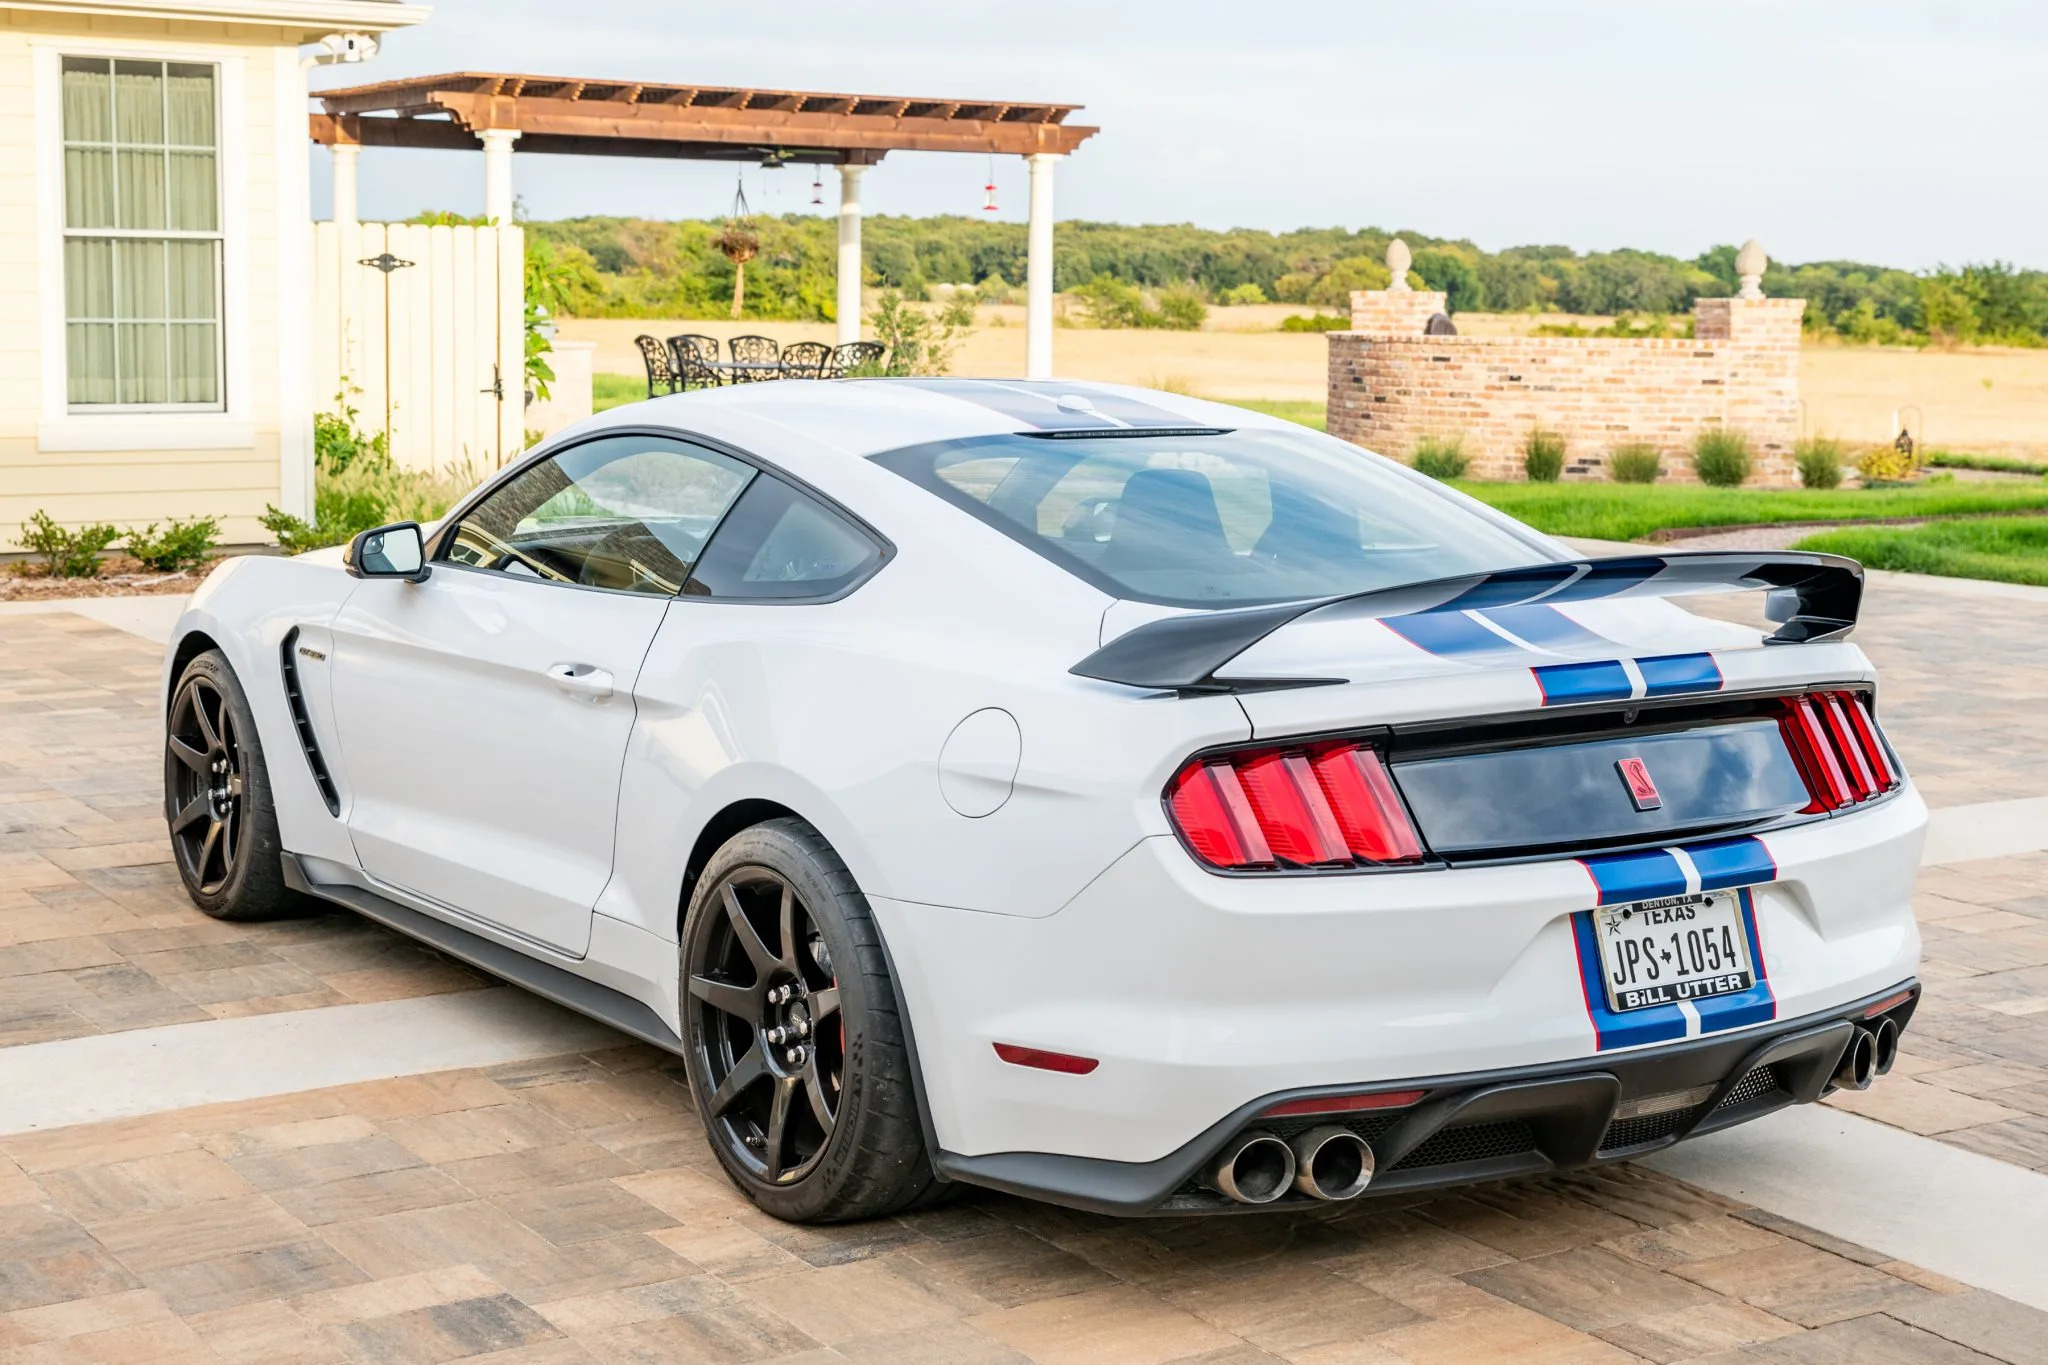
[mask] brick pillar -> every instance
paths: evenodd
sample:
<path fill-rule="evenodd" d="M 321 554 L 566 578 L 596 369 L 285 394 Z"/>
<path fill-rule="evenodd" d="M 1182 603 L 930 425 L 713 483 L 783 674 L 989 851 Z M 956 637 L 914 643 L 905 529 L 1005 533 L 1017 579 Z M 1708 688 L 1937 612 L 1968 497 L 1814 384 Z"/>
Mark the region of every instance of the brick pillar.
<path fill-rule="evenodd" d="M 1422 335 L 1430 317 L 1446 310 L 1447 295 L 1443 291 L 1391 290 L 1352 291 L 1351 296 L 1351 330 L 1382 335 Z"/>
<path fill-rule="evenodd" d="M 1762 486 L 1790 487 L 1798 484 L 1793 450 L 1800 436 L 1799 373 L 1801 326 L 1806 300 L 1790 298 L 1731 298 L 1697 299 L 1695 307 L 1695 341 L 1713 344 L 1725 359 L 1725 423 L 1749 437 L 1755 459 L 1752 482 Z"/>

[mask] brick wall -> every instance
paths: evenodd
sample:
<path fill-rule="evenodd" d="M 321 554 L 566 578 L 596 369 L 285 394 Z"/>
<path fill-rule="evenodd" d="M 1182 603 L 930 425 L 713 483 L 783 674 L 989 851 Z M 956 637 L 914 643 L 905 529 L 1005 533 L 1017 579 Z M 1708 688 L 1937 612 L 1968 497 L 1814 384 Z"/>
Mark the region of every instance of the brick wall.
<path fill-rule="evenodd" d="M 1352 296 L 1354 331 L 1329 334 L 1328 429 L 1334 435 L 1391 456 L 1406 458 L 1420 437 L 1462 435 L 1474 478 L 1521 479 L 1523 439 L 1534 426 L 1556 431 L 1567 439 L 1567 478 L 1602 478 L 1608 451 L 1627 442 L 1648 442 L 1664 452 L 1664 480 L 1694 483 L 1690 457 L 1692 440 L 1702 428 L 1722 424 L 1748 435 L 1755 463 L 1751 484 L 1788 487 L 1797 483 L 1793 449 L 1799 431 L 1798 370 L 1802 299 L 1703 299 L 1696 304 L 1694 339 L 1423 336 L 1422 327 L 1444 298 L 1424 291 L 1357 291 Z"/>

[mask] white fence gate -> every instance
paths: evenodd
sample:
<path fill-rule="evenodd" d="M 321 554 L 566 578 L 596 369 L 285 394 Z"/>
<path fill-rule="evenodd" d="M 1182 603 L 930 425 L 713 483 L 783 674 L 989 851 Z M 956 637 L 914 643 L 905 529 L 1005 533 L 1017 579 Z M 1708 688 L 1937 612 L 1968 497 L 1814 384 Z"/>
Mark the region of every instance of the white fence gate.
<path fill-rule="evenodd" d="M 523 232 L 522 228 L 316 222 L 314 390 L 322 410 L 332 411 L 341 393 L 366 432 L 388 432 L 390 455 L 402 467 L 423 471 L 484 473 L 505 463 L 524 447 Z"/>

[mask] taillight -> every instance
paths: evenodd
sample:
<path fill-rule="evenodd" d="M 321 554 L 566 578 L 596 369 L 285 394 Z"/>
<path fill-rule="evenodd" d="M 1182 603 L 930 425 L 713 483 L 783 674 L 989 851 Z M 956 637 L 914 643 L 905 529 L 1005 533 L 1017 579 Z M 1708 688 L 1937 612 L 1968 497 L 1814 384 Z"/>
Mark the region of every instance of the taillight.
<path fill-rule="evenodd" d="M 1198 860 L 1228 870 L 1276 870 L 1282 868 L 1335 868 L 1420 862 L 1422 845 L 1377 751 L 1350 741 L 1283 748 L 1258 748 L 1201 757 L 1184 766 L 1169 786 L 1167 804 L 1172 821 Z"/>
<path fill-rule="evenodd" d="M 1810 812 L 1833 811 L 1865 801 L 1896 788 L 1900 782 L 1863 695 L 1849 692 L 1818 692 L 1781 701 L 1778 724 L 1812 799 L 1805 809 Z"/>

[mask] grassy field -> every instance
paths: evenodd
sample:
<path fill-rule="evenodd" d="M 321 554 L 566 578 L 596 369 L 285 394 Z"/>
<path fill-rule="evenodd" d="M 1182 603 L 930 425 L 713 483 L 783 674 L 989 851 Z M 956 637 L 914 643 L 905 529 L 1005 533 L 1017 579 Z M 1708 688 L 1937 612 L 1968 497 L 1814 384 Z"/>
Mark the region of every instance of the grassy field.
<path fill-rule="evenodd" d="M 1796 548 L 1855 557 L 1868 568 L 2048 586 L 2048 518 L 1989 519 L 1941 523 L 1905 528 L 1854 528 L 1818 533 L 1799 542 Z"/>
<path fill-rule="evenodd" d="M 1674 485 L 1482 483 L 1458 483 L 1458 488 L 1549 534 L 1621 541 L 1636 540 L 1664 528 L 2048 510 L 2048 482 L 1948 483 L 1901 488 L 1847 489 L 1834 491 L 1721 489 Z"/>

